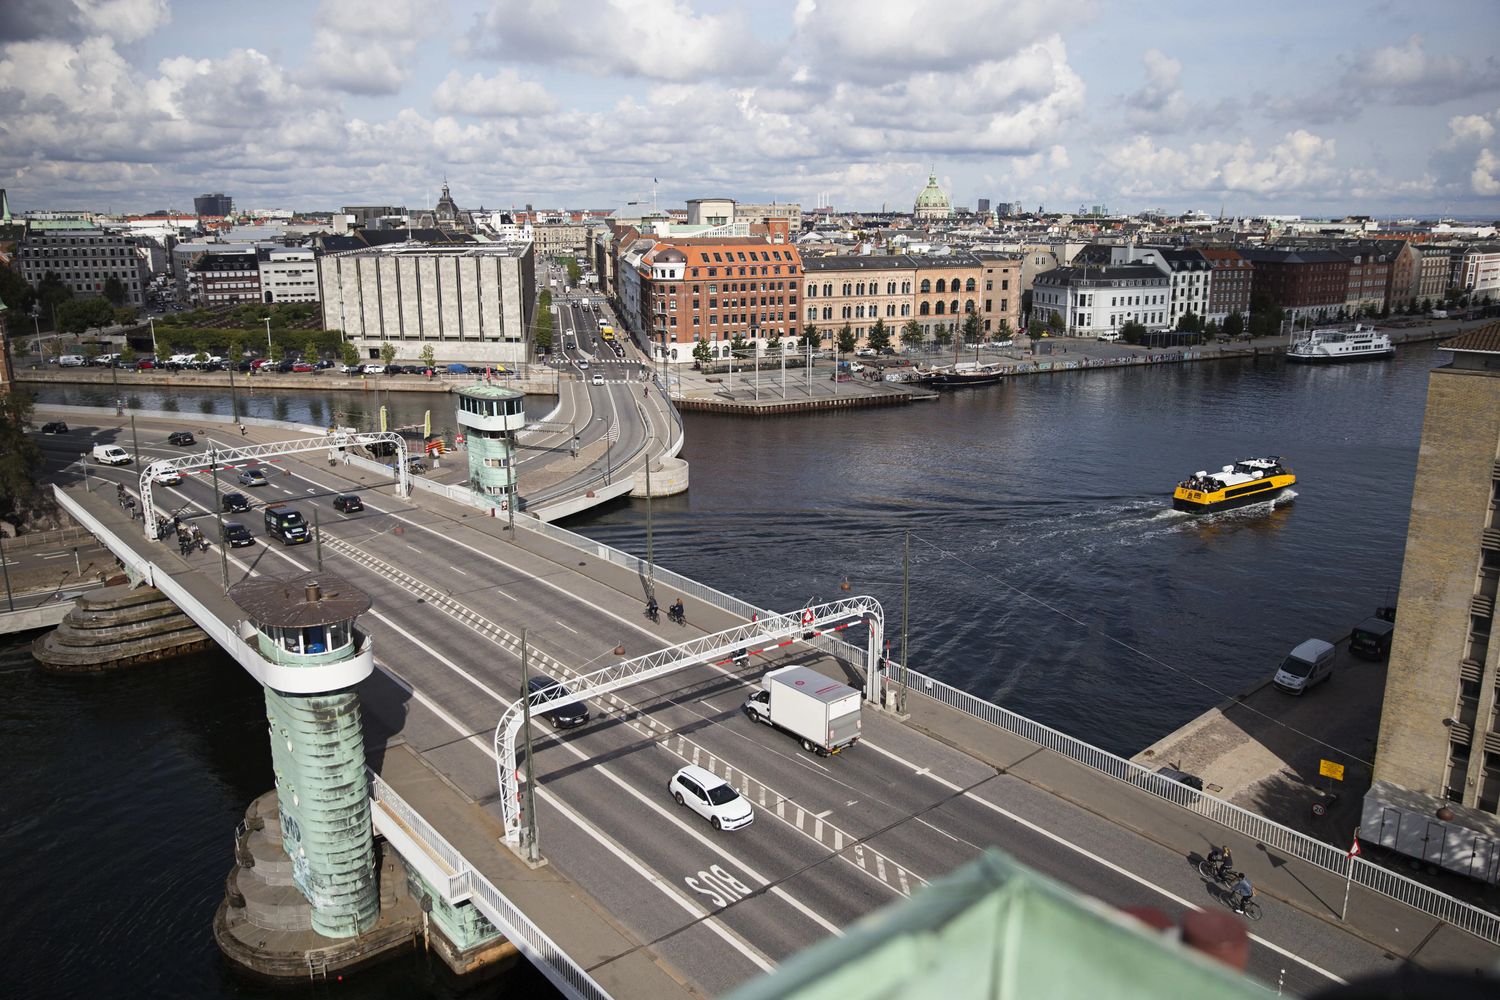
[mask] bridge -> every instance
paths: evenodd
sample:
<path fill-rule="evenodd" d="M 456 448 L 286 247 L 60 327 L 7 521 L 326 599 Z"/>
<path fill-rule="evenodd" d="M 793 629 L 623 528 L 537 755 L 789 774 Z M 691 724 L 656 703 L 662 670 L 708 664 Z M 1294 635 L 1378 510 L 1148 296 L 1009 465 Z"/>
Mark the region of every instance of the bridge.
<path fill-rule="evenodd" d="M 370 823 L 449 909 L 478 911 L 569 997 L 722 995 L 994 847 L 1106 904 L 1179 910 L 1217 905 L 1191 860 L 1228 841 L 1256 884 L 1267 915 L 1252 927 L 1251 975 L 1301 994 L 1389 967 L 1391 956 L 1436 968 L 1490 966 L 1500 952 L 1500 923 L 1494 915 L 1189 788 L 944 683 L 916 665 L 879 676 L 882 612 L 870 598 L 836 593 L 767 610 L 537 519 L 485 517 L 446 491 L 404 485 L 377 461 L 329 465 L 320 451 L 285 446 L 258 499 L 320 510 L 320 544 L 287 548 L 264 538 L 254 548 L 186 554 L 147 538 L 115 502 L 116 483 L 138 491 L 140 470 L 71 467 L 58 477 L 57 499 L 138 577 L 162 589 L 270 689 L 297 693 L 300 678 L 259 667 L 242 615 L 224 595 L 225 583 L 315 573 L 317 561 L 369 594 L 373 607 L 360 618 L 362 662 L 318 687 L 353 683 L 363 717 Z M 858 745 L 831 759 L 804 752 L 788 735 L 751 722 L 739 708 L 767 669 L 800 663 L 864 691 L 864 734 Z M 524 666 L 587 697 L 592 719 L 580 728 L 560 730 L 534 715 L 530 765 L 539 868 L 518 849 L 519 784 L 512 710 L 520 693 Z M 667 797 L 667 778 L 690 762 L 730 782 L 757 810 L 753 826 L 721 834 Z M 192 475 L 150 491 L 155 505 L 207 523 L 215 517 L 212 476 Z M 686 625 L 642 615 L 647 584 L 686 601 Z M 257 426 L 247 448 L 314 436 Z M 364 513 L 338 514 L 328 501 L 354 489 L 365 498 Z M 185 421 L 143 421 L 153 442 Z M 182 451 L 148 444 L 142 457 L 164 460 Z"/>

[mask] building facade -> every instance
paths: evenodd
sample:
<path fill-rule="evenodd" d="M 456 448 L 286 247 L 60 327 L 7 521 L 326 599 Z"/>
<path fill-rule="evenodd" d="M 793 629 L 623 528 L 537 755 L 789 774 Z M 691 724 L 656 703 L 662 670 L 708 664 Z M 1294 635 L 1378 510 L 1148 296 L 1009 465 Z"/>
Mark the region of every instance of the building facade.
<path fill-rule="evenodd" d="M 259 274 L 262 297 L 265 303 L 319 302 L 318 276 L 314 251 L 308 248 L 280 248 L 266 251 L 259 256 Z"/>
<path fill-rule="evenodd" d="M 193 261 L 188 277 L 188 300 L 198 307 L 261 301 L 259 254 L 254 248 L 243 250 L 220 250 L 202 254 Z"/>
<path fill-rule="evenodd" d="M 1440 302 L 1448 290 L 1451 269 L 1449 250 L 1444 246 L 1432 244 L 1423 244 L 1419 247 L 1420 263 L 1418 271 L 1414 278 L 1415 285 L 1412 295 L 1413 299 L 1419 304 L 1425 301 Z"/>
<path fill-rule="evenodd" d="M 1456 262 L 1453 275 L 1453 285 L 1462 293 L 1468 294 L 1472 300 L 1493 300 L 1500 296 L 1500 245 L 1491 244 L 1467 247 Z"/>
<path fill-rule="evenodd" d="M 1372 786 L 1365 799 L 1362 830 L 1383 845 L 1491 882 L 1500 881 L 1500 720 L 1496 686 L 1500 684 L 1500 634 L 1495 627 L 1495 604 L 1500 591 L 1500 358 L 1500 322 L 1469 330 L 1439 347 L 1452 352 L 1452 362 L 1431 371 L 1399 595 L 1399 617 L 1389 661 Z"/>
<path fill-rule="evenodd" d="M 881 320 L 890 332 L 892 344 L 900 343 L 902 327 L 913 318 L 915 305 L 916 263 L 910 256 L 864 255 L 810 258 L 804 261 L 804 326 L 815 325 L 821 334 L 820 343 L 832 344 L 839 330 L 847 323 L 859 344 L 864 344 L 876 321 Z"/>
<path fill-rule="evenodd" d="M 1253 264 L 1234 249 L 1223 247 L 1199 248 L 1199 252 L 1209 262 L 1213 270 L 1209 286 L 1209 296 L 1205 320 L 1217 323 L 1221 328 L 1230 315 L 1237 314 L 1248 324 L 1253 276 Z"/>
<path fill-rule="evenodd" d="M 784 221 L 791 235 L 798 234 L 802 228 L 802 211 L 800 203 L 734 203 L 734 221 L 753 224 L 767 224 L 775 220 Z"/>
<path fill-rule="evenodd" d="M 570 223 L 535 223 L 530 228 L 532 239 L 535 246 L 535 253 L 540 257 L 546 259 L 556 256 L 582 254 L 588 245 L 589 228 L 586 224 Z"/>
<path fill-rule="evenodd" d="M 978 315 L 982 299 L 981 287 L 983 266 L 979 258 L 970 253 L 956 253 L 942 256 L 913 256 L 917 266 L 915 278 L 916 283 L 915 316 L 925 339 L 930 339 L 941 329 L 949 329 L 956 337 L 962 332 L 965 319 L 971 314 Z"/>
<path fill-rule="evenodd" d="M 1052 313 L 1057 313 L 1066 332 L 1071 336 L 1090 337 L 1116 333 L 1128 322 L 1139 323 L 1149 331 L 1168 330 L 1171 289 L 1171 276 L 1156 265 L 1147 263 L 1057 268 L 1037 276 L 1033 287 L 1032 326 L 1046 322 Z"/>
<path fill-rule="evenodd" d="M 497 364 L 521 364 L 530 359 L 533 310 L 536 292 L 533 249 L 531 243 L 501 243 L 464 246 L 391 246 L 323 255 L 317 262 L 325 326 L 341 329 L 364 357 L 379 358 L 382 343 L 393 344 L 398 359 L 416 360 L 429 343 L 440 360 Z"/>
<path fill-rule="evenodd" d="M 1019 256 L 986 251 L 974 253 L 981 263 L 981 300 L 980 313 L 984 322 L 983 331 L 986 339 L 1001 339 L 1020 330 L 1022 326 L 1020 315 L 1022 263 Z"/>
<path fill-rule="evenodd" d="M 213 193 L 198 196 L 194 198 L 194 206 L 195 214 L 200 217 L 221 217 L 233 214 L 233 199 L 222 193 Z"/>
<path fill-rule="evenodd" d="M 1327 249 L 1295 249 L 1257 248 L 1240 251 L 1253 265 L 1252 296 L 1264 294 L 1271 303 L 1283 309 L 1289 319 L 1305 318 L 1324 320 L 1335 316 L 1344 309 L 1348 297 L 1350 260 L 1344 253 Z"/>
<path fill-rule="evenodd" d="M 654 359 L 671 363 L 691 363 L 697 343 L 701 340 L 714 358 L 728 357 L 737 337 L 756 355 L 763 355 L 772 343 L 787 349 L 800 338 L 799 305 L 803 284 L 802 261 L 796 247 L 789 244 L 775 244 L 761 238 L 658 241 L 642 255 L 640 270 L 640 310 Z"/>
<path fill-rule="evenodd" d="M 144 305 L 150 279 L 148 259 L 143 256 L 135 238 L 94 229 L 44 229 L 28 235 L 17 247 L 13 268 L 35 289 L 47 273 L 54 273 L 77 298 L 102 297 L 106 281 L 118 278 L 125 292 L 122 304 L 137 307 Z"/>
<path fill-rule="evenodd" d="M 1401 247 L 1392 244 L 1374 241 L 1340 248 L 1349 260 L 1349 274 L 1344 307 L 1352 315 L 1363 311 L 1377 313 L 1383 310 L 1387 304 L 1386 293 L 1392 279 L 1393 266 Z"/>

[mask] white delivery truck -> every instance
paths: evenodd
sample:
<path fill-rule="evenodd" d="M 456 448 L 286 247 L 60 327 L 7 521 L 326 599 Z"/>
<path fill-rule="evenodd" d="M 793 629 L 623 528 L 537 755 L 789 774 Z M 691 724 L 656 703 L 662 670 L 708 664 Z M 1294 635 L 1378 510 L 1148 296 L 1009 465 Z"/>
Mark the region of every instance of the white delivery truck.
<path fill-rule="evenodd" d="M 130 454 L 120 446 L 109 444 L 93 445 L 92 451 L 93 459 L 102 464 L 116 465 L 129 464 L 132 460 Z"/>
<path fill-rule="evenodd" d="M 754 693 L 745 703 L 744 710 L 751 719 L 783 730 L 797 737 L 804 749 L 827 756 L 855 744 L 861 736 L 861 694 L 855 689 L 803 666 L 790 666 L 768 672 L 762 678 L 762 689 Z"/>

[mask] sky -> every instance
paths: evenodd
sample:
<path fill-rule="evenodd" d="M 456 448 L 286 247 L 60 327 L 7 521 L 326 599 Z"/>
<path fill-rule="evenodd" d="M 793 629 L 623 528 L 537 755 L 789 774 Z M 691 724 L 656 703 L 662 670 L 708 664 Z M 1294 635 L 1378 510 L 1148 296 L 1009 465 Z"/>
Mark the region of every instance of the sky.
<path fill-rule="evenodd" d="M 225 191 L 240 209 L 328 210 L 351 204 L 434 205 L 445 177 L 460 208 L 619 208 L 634 200 L 672 208 L 695 196 L 832 205 L 837 210 L 908 210 L 931 170 L 957 206 L 1019 201 L 1027 208 L 1270 214 L 1500 218 L 1500 4 L 1490 0 L 1429 0 L 1423 3 L 1256 0 L 1246 3 L 999 0 L 312 0 L 0 0 L 0 179 L 14 211 L 74 209 L 127 212 L 191 208 L 194 194 Z"/>

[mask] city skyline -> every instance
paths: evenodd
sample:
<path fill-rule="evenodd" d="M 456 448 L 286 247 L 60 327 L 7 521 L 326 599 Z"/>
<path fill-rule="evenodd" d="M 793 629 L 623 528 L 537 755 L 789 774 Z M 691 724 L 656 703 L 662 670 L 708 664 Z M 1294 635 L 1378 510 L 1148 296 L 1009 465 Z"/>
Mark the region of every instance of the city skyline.
<path fill-rule="evenodd" d="M 235 8 L 145 0 L 21 1 L 0 10 L 0 87 L 12 109 L 0 131 L 0 177 L 15 211 L 86 208 L 123 212 L 190 211 L 194 194 L 224 190 L 240 208 L 325 209 L 364 203 L 432 206 L 445 177 L 461 206 L 610 208 L 654 197 L 664 207 L 705 196 L 906 211 L 932 169 L 956 206 L 1018 201 L 1028 208 L 1228 213 L 1500 216 L 1500 66 L 1485 48 L 1500 26 L 1500 8 L 1470 1 L 1408 7 L 1277 3 L 1216 11 L 1209 25 L 1184 3 L 1145 19 L 1130 7 L 960 0 L 937 9 L 893 0 L 800 0 L 758 5 L 672 0 L 390 2 L 374 8 L 347 0 Z"/>

